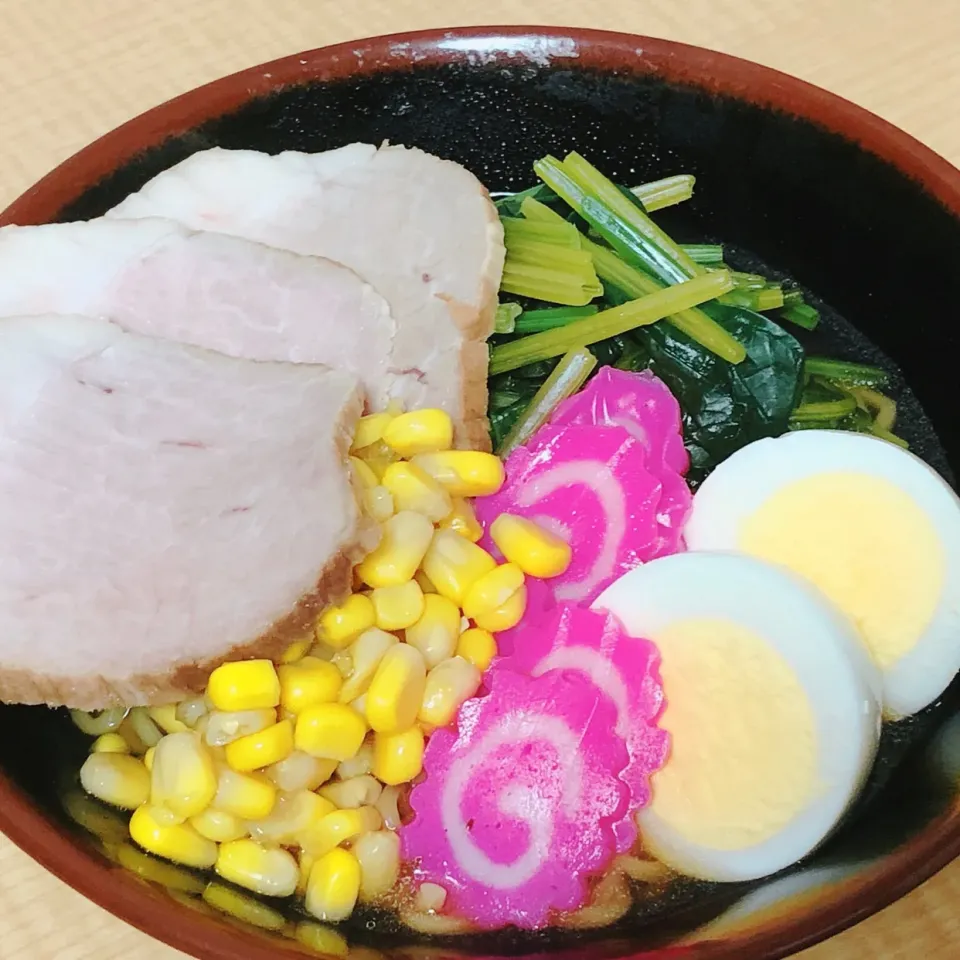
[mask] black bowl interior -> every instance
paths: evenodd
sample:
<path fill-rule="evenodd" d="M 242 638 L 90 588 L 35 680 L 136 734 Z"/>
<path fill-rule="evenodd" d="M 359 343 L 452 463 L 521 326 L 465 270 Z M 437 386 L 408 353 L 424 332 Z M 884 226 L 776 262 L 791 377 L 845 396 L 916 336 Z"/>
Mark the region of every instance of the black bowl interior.
<path fill-rule="evenodd" d="M 532 185 L 532 161 L 544 154 L 578 150 L 618 181 L 635 183 L 679 172 L 697 174 L 696 198 L 662 219 L 682 240 L 721 240 L 735 248 L 742 263 L 788 274 L 814 293 L 828 318 L 817 346 L 843 356 L 893 362 L 902 373 L 903 430 L 915 449 L 947 477 L 960 463 L 954 376 L 960 335 L 953 320 L 955 251 L 960 250 L 960 222 L 917 184 L 852 142 L 807 120 L 637 73 L 511 64 L 472 65 L 451 63 L 287 88 L 152 149 L 90 189 L 60 213 L 63 220 L 96 217 L 158 172 L 197 150 L 209 147 L 320 151 L 358 140 L 415 145 L 468 166 L 494 191 L 517 189 Z M 502 935 L 461 942 L 463 949 L 519 954 L 593 941 L 598 955 L 623 955 L 664 945 L 753 933 L 772 904 L 796 914 L 795 896 L 844 884 L 868 883 L 886 857 L 950 808 L 960 755 L 959 691 L 955 685 L 941 702 L 913 720 L 888 728 L 877 773 L 856 814 L 820 853 L 785 876 L 744 888 L 680 884 L 640 906 L 612 930 L 578 934 Z M 61 796 L 84 752 L 64 713 L 5 706 L 0 711 L 0 765 L 53 815 L 62 818 Z M 351 940 L 388 952 L 411 941 L 383 917 L 368 913 L 346 931 Z"/>

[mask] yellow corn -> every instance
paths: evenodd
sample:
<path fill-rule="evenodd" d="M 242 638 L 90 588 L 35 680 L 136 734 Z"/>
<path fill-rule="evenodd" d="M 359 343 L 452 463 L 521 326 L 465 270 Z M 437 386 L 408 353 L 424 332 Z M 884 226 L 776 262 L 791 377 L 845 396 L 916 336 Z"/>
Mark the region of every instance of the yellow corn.
<path fill-rule="evenodd" d="M 310 635 L 290 644 L 283 652 L 280 657 L 280 664 L 291 664 L 297 662 L 307 655 L 314 641 L 314 637 Z"/>
<path fill-rule="evenodd" d="M 301 849 L 297 851 L 298 862 L 300 871 L 296 894 L 302 898 L 305 894 L 310 870 L 311 870 L 316 858 Z"/>
<path fill-rule="evenodd" d="M 281 795 L 272 813 L 263 819 L 249 822 L 250 836 L 257 840 L 275 844 L 291 845 L 299 842 L 299 835 L 310 830 L 325 816 L 335 811 L 335 806 L 329 800 L 307 790 L 301 790 L 296 792 Z"/>
<path fill-rule="evenodd" d="M 311 871 L 307 887 L 305 902 L 306 910 L 320 920 L 335 922 L 348 918 L 352 913 L 358 898 L 361 880 L 360 865 L 355 855 L 349 851 L 337 848 L 332 850 L 317 860 Z"/>
<path fill-rule="evenodd" d="M 350 948 L 348 942 L 338 933 L 329 927 L 309 922 L 300 922 L 296 928 L 295 935 L 298 942 L 317 953 L 338 958 L 346 958 L 354 952 Z M 304 893 L 306 888 L 304 883 Z"/>
<path fill-rule="evenodd" d="M 148 708 L 148 714 L 159 727 L 167 734 L 182 732 L 186 732 L 190 729 L 184 723 L 177 719 L 176 713 L 177 707 L 177 703 L 172 703 L 167 705 L 152 707 Z"/>
<path fill-rule="evenodd" d="M 377 627 L 387 631 L 406 629 L 420 619 L 424 609 L 424 595 L 418 583 L 414 579 L 405 583 L 391 586 L 375 588 L 370 597 L 374 607 Z"/>
<path fill-rule="evenodd" d="M 143 753 L 148 748 L 156 745 L 162 737 L 163 733 L 150 716 L 146 707 L 133 707 L 126 719 L 116 731 L 126 737 L 125 730 L 129 728 L 131 738 L 135 737 L 137 741 L 128 740 L 134 753 Z M 134 746 L 135 741 L 140 746 Z"/>
<path fill-rule="evenodd" d="M 427 676 L 423 698 L 418 717 L 420 721 L 432 727 L 443 727 L 451 723 L 462 704 L 476 693 L 481 681 L 481 674 L 475 665 L 461 657 L 457 656 L 444 661 L 432 669 Z"/>
<path fill-rule="evenodd" d="M 414 580 L 420 585 L 422 592 L 426 595 L 436 593 L 436 588 L 426 575 L 422 570 L 418 570 L 415 575 Z"/>
<path fill-rule="evenodd" d="M 208 681 L 207 694 L 216 709 L 224 711 L 243 711 L 274 707 L 280 702 L 280 685 L 274 665 L 270 660 L 260 659 L 223 664 L 214 670 Z"/>
<path fill-rule="evenodd" d="M 353 480 L 356 488 L 362 491 L 371 489 L 379 484 L 379 478 L 367 462 L 360 458 L 355 456 L 350 456 L 350 463 Z"/>
<path fill-rule="evenodd" d="M 461 634 L 457 643 L 456 655 L 463 658 L 471 663 L 481 672 L 486 671 L 498 651 L 495 638 L 489 631 L 479 628 L 470 628 Z"/>
<path fill-rule="evenodd" d="M 385 653 L 399 642 L 397 637 L 378 628 L 373 628 L 363 633 L 350 648 L 347 656 L 346 678 L 339 697 L 341 703 L 351 703 L 366 692 L 377 668 Z"/>
<path fill-rule="evenodd" d="M 188 822 L 201 836 L 217 843 L 225 843 L 243 838 L 247 835 L 248 829 L 244 821 L 232 814 L 209 807 L 199 815 L 190 818 Z"/>
<path fill-rule="evenodd" d="M 340 809 L 355 809 L 365 806 L 372 806 L 376 804 L 384 787 L 373 777 L 367 773 L 344 780 L 331 782 L 318 790 L 319 794 Z"/>
<path fill-rule="evenodd" d="M 291 720 L 283 720 L 259 732 L 239 739 L 227 744 L 225 755 L 227 763 L 236 771 L 247 772 L 274 764 L 288 757 L 294 748 L 294 729 Z"/>
<path fill-rule="evenodd" d="M 99 736 L 92 744 L 90 750 L 91 753 L 109 753 L 130 754 L 130 749 L 129 744 L 120 734 L 114 733 L 107 733 Z"/>
<path fill-rule="evenodd" d="M 394 418 L 394 414 L 385 412 L 363 416 L 358 419 L 350 452 L 368 447 L 381 440 L 387 427 Z"/>
<path fill-rule="evenodd" d="M 393 734 L 377 734 L 374 744 L 374 775 L 384 783 L 393 786 L 410 781 L 421 772 L 424 748 L 424 735 L 422 730 L 415 725 L 401 732 Z"/>
<path fill-rule="evenodd" d="M 243 820 L 257 820 L 268 816 L 273 809 L 277 799 L 277 789 L 273 783 L 261 775 L 239 772 L 224 765 L 218 770 L 217 790 L 211 805 L 217 810 L 228 813 Z"/>
<path fill-rule="evenodd" d="M 217 873 L 226 880 L 263 896 L 284 897 L 291 895 L 295 892 L 299 876 L 299 869 L 296 861 L 290 853 L 282 849 L 268 849 L 253 840 L 242 839 L 223 843 L 220 847 L 215 867 Z"/>
<path fill-rule="evenodd" d="M 504 469 L 501 460 L 492 454 L 477 451 L 461 450 L 449 450 L 442 452 L 414 455 L 412 462 L 438 481 L 454 497 L 474 497 L 490 495 L 498 492 L 504 481 Z"/>
<path fill-rule="evenodd" d="M 317 639 L 337 650 L 345 648 L 361 634 L 375 625 L 375 613 L 370 599 L 362 594 L 354 593 L 340 607 L 330 607 L 321 614 L 317 622 Z"/>
<path fill-rule="evenodd" d="M 419 620 L 407 628 L 405 636 L 407 644 L 419 650 L 423 656 L 427 667 L 431 668 L 453 655 L 460 629 L 461 613 L 460 609 L 452 600 L 435 593 L 424 597 L 424 610 Z"/>
<path fill-rule="evenodd" d="M 411 510 L 422 514 L 436 524 L 451 513 L 453 506 L 449 493 L 432 477 L 414 464 L 401 461 L 390 465 L 384 472 L 382 484 L 391 493 L 396 510 Z"/>
<path fill-rule="evenodd" d="M 298 716 L 295 735 L 295 744 L 297 749 L 319 758 L 341 761 L 355 755 L 362 744 L 368 728 L 362 716 L 350 706 L 340 703 L 326 703 L 309 707 Z"/>
<path fill-rule="evenodd" d="M 81 784 L 88 793 L 110 805 L 125 809 L 132 810 L 147 802 L 150 795 L 150 776 L 144 764 L 137 758 L 125 754 L 100 752 L 88 755 L 81 768 L 80 775 Z"/>
<path fill-rule="evenodd" d="M 176 719 L 191 729 L 195 729 L 203 717 L 208 716 L 209 706 L 204 696 L 189 697 L 176 705 Z"/>
<path fill-rule="evenodd" d="M 453 425 L 450 417 L 444 410 L 427 408 L 399 415 L 388 423 L 382 433 L 383 440 L 402 457 L 407 458 L 424 453 L 449 450 L 453 442 Z"/>
<path fill-rule="evenodd" d="M 116 860 L 121 866 L 142 878 L 158 884 L 167 889 L 197 895 L 201 893 L 205 885 L 203 881 L 191 873 L 144 853 L 129 843 L 122 843 L 117 847 Z"/>
<path fill-rule="evenodd" d="M 333 810 L 322 817 L 303 830 L 299 832 L 298 839 L 303 849 L 315 857 L 321 857 L 340 844 L 349 841 L 362 834 L 371 828 L 370 822 L 360 808 L 343 810 Z"/>
<path fill-rule="evenodd" d="M 502 514 L 495 519 L 490 528 L 491 537 L 507 561 L 516 564 L 525 574 L 544 579 L 559 576 L 568 569 L 573 554 L 570 545 L 557 535 L 524 517 L 507 514 Z"/>
<path fill-rule="evenodd" d="M 276 709 L 271 708 L 247 710 L 232 712 L 214 711 L 208 715 L 203 731 L 203 737 L 209 747 L 222 747 L 238 739 L 259 732 L 276 723 L 277 719 Z"/>
<path fill-rule="evenodd" d="M 145 804 L 135 810 L 129 822 L 130 836 L 140 847 L 160 857 L 200 869 L 212 867 L 216 863 L 218 849 L 216 843 L 202 836 L 188 824 L 165 824 L 158 821 L 152 808 Z"/>
<path fill-rule="evenodd" d="M 432 523 L 423 515 L 412 511 L 400 511 L 383 524 L 380 544 L 355 568 L 363 583 L 375 588 L 404 583 L 412 579 L 430 545 L 434 530 Z"/>
<path fill-rule="evenodd" d="M 378 801 L 376 807 L 382 818 L 384 825 L 391 830 L 398 830 L 401 825 L 401 818 L 399 810 L 399 802 L 401 791 L 399 785 L 389 785 L 384 788 Z"/>
<path fill-rule="evenodd" d="M 153 762 L 156 749 L 154 746 L 146 750 L 143 757 L 143 763 L 147 770 L 152 772 Z"/>
<path fill-rule="evenodd" d="M 288 792 L 304 789 L 315 790 L 328 780 L 337 768 L 337 760 L 316 758 L 296 748 L 287 758 L 265 769 L 264 773 L 278 789 Z"/>
<path fill-rule="evenodd" d="M 411 726 L 415 720 L 423 695 L 426 673 L 424 658 L 416 648 L 406 644 L 398 644 L 390 649 L 380 662 L 366 695 L 366 717 L 371 728 L 378 733 L 396 733 Z"/>
<path fill-rule="evenodd" d="M 400 838 L 395 832 L 388 830 L 379 830 L 364 834 L 356 840 L 352 849 L 359 862 L 361 870 L 360 898 L 368 902 L 386 894 L 395 886 L 399 875 L 400 859 Z"/>
<path fill-rule="evenodd" d="M 505 563 L 476 580 L 467 591 L 462 604 L 464 615 L 474 621 L 478 627 L 494 632 L 506 630 L 516 625 L 523 616 L 526 606 L 527 591 L 522 570 L 514 563 Z"/>
<path fill-rule="evenodd" d="M 219 911 L 246 923 L 268 930 L 275 931 L 283 930 L 286 925 L 286 921 L 283 915 L 254 898 L 218 883 L 211 882 L 204 889 L 202 898 L 205 903 Z"/>
<path fill-rule="evenodd" d="M 365 742 L 354 757 L 339 763 L 336 769 L 337 776 L 342 780 L 347 780 L 370 773 L 372 769 L 373 750 L 372 742 Z"/>
<path fill-rule="evenodd" d="M 320 703 L 336 701 L 342 685 L 342 677 L 338 669 L 329 662 L 312 657 L 305 657 L 295 664 L 283 665 L 278 668 L 281 690 L 281 707 L 291 713 L 297 714 L 307 707 Z"/>
<path fill-rule="evenodd" d="M 202 743 L 198 735 L 190 731 L 166 735 L 156 747 L 151 770 L 151 802 L 154 806 L 165 808 L 184 819 L 198 815 L 209 806 L 217 791 L 217 774 L 212 757 Z"/>
<path fill-rule="evenodd" d="M 469 588 L 480 578 L 496 568 L 496 562 L 483 548 L 450 530 L 438 529 L 422 561 L 422 568 L 436 588 L 438 594 L 446 597 L 460 606 Z"/>
<path fill-rule="evenodd" d="M 447 898 L 447 891 L 443 886 L 427 882 L 419 885 L 415 903 L 418 911 L 426 913 L 435 913 L 442 910 Z"/>
<path fill-rule="evenodd" d="M 397 509 L 391 492 L 384 485 L 379 485 L 362 491 L 361 502 L 364 512 L 373 519 L 381 523 L 393 516 Z"/>
<path fill-rule="evenodd" d="M 454 497 L 452 501 L 452 511 L 441 520 L 439 526 L 443 529 L 449 529 L 475 543 L 480 540 L 483 535 L 483 529 L 476 517 L 473 508 L 469 502 L 460 497 Z"/>

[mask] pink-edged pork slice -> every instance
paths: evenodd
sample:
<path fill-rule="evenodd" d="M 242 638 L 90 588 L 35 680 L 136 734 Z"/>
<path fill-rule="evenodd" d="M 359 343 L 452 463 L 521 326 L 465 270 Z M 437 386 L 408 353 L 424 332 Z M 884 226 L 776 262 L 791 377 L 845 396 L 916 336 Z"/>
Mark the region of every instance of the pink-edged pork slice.
<path fill-rule="evenodd" d="M 393 361 L 397 370 L 416 374 L 458 421 L 458 444 L 489 447 L 486 418 L 488 352 L 485 339 L 492 333 L 504 258 L 503 231 L 495 208 L 482 184 L 466 168 L 415 149 L 357 143 L 318 154 L 286 152 L 273 156 L 253 151 L 212 149 L 195 154 L 160 174 L 106 215 L 113 218 L 168 217 L 193 228 L 235 235 L 301 253 L 328 257 L 350 267 L 384 295 L 398 324 Z"/>
<path fill-rule="evenodd" d="M 195 231 L 168 219 L 110 220 L 100 218 L 87 222 L 0 228 L 0 317 L 55 313 L 111 319 L 130 331 L 190 343 L 242 358 L 324 364 L 348 370 L 360 378 L 371 410 L 383 409 L 394 399 L 409 407 L 428 405 L 432 398 L 415 374 L 399 372 L 393 360 L 397 325 L 385 300 L 352 270 L 328 259 L 298 254 L 235 237 Z"/>
<path fill-rule="evenodd" d="M 114 704 L 160 704 L 202 689 L 211 669 L 226 658 L 275 654 L 310 629 L 319 608 L 349 592 L 352 564 L 376 544 L 377 533 L 361 515 L 349 479 L 346 451 L 363 402 L 356 379 L 347 373 L 311 365 L 242 360 L 174 342 L 132 334 L 111 323 L 89 318 L 50 316 L 0 319 L 0 700 L 60 704 L 92 710 Z"/>

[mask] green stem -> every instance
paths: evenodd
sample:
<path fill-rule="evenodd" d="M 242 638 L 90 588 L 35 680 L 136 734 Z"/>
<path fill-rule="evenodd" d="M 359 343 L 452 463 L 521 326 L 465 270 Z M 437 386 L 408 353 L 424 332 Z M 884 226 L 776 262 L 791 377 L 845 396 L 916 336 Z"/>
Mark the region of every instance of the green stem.
<path fill-rule="evenodd" d="M 723 266 L 723 259 L 724 253 L 723 246 L 718 244 L 687 244 L 682 247 L 686 254 L 695 262 L 701 265 L 708 266 Z"/>
<path fill-rule="evenodd" d="M 785 319 L 804 329 L 811 330 L 815 329 L 820 321 L 819 312 L 814 308 L 804 303 L 792 304 L 788 306 L 781 312 L 780 316 Z"/>
<path fill-rule="evenodd" d="M 597 360 L 586 347 L 578 347 L 567 352 L 538 390 L 527 407 L 519 417 L 497 450 L 499 456 L 504 459 L 516 447 L 526 442 L 549 418 L 559 403 L 578 391 L 597 364 Z"/>
<path fill-rule="evenodd" d="M 491 350 L 489 374 L 494 375 L 564 354 L 569 350 L 620 335 L 639 326 L 647 325 L 717 297 L 732 288 L 732 281 L 723 274 L 711 273 L 658 291 L 559 328 L 531 335 L 495 347 Z"/>
<path fill-rule="evenodd" d="M 804 372 L 811 376 L 821 376 L 828 380 L 853 386 L 878 387 L 886 385 L 891 377 L 883 370 L 872 366 L 851 362 L 816 356 L 806 356 L 804 363 Z"/>
<path fill-rule="evenodd" d="M 494 332 L 498 334 L 508 334 L 514 332 L 516 319 L 522 314 L 522 308 L 519 304 L 507 302 L 498 305 L 495 316 Z"/>
<path fill-rule="evenodd" d="M 792 411 L 790 419 L 797 422 L 828 421 L 836 420 L 852 413 L 857 409 L 857 403 L 855 397 L 847 396 L 836 400 L 802 403 Z"/>
<path fill-rule="evenodd" d="M 520 334 L 530 334 L 552 329 L 566 325 L 573 321 L 596 315 L 599 309 L 596 305 L 549 308 L 528 311 L 524 311 L 517 319 L 515 323 L 514 332 Z"/>
<path fill-rule="evenodd" d="M 642 184 L 631 189 L 631 193 L 639 199 L 649 213 L 691 199 L 695 183 L 695 176 L 687 174 L 681 174 Z"/>
<path fill-rule="evenodd" d="M 536 221 L 524 218 L 512 218 L 502 217 L 501 220 L 504 230 L 505 245 L 509 254 L 512 248 L 519 244 L 529 243 L 552 244 L 576 249 L 580 248 L 580 233 L 574 225 L 561 219 L 557 221 Z"/>

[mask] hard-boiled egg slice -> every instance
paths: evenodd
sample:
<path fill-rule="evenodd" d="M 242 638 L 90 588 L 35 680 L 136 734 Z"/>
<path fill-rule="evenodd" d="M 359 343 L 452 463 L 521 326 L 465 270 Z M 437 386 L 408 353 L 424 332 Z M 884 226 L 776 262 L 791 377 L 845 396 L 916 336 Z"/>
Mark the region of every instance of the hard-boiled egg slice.
<path fill-rule="evenodd" d="M 662 653 L 661 673 L 667 706 L 660 722 L 672 739 L 667 765 L 653 778 L 653 800 L 636 818 L 648 851 L 683 873 L 711 881 L 753 880 L 780 870 L 811 852 L 832 830 L 855 797 L 871 765 L 879 737 L 879 675 L 850 624 L 810 585 L 781 568 L 738 554 L 688 553 L 657 559 L 626 574 L 608 588 L 593 605 L 614 613 L 630 634 L 651 639 Z"/>
<path fill-rule="evenodd" d="M 883 711 L 892 718 L 910 715 L 937 699 L 960 668 L 960 501 L 946 482 L 923 461 L 893 444 L 862 434 L 813 430 L 754 442 L 724 461 L 706 480 L 697 493 L 685 536 L 690 550 L 737 550 L 788 567 L 822 590 L 853 621 L 883 674 Z"/>

